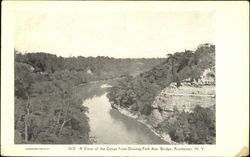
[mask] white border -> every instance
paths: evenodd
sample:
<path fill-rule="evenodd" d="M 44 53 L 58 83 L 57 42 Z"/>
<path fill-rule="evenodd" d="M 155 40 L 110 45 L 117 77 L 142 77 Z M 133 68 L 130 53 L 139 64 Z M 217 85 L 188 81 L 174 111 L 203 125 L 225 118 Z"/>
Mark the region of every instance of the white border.
<path fill-rule="evenodd" d="M 248 16 L 249 2 L 243 2 L 178 2 L 170 1 L 152 2 L 148 1 L 140 2 L 107 2 L 50 2 L 46 1 L 40 2 L 33 2 L 29 1 L 19 2 L 8 2 L 4 1 L 2 4 L 2 33 L 1 40 L 2 44 L 1 63 L 1 155 L 31 156 L 29 155 L 46 156 L 102 156 L 106 155 L 111 156 L 123 155 L 130 156 L 230 156 L 235 155 L 245 147 L 249 148 L 249 129 L 249 111 L 249 89 L 249 66 L 249 21 Z M 82 7 L 91 11 L 100 10 L 104 8 L 114 9 L 124 9 L 131 10 L 135 9 L 162 10 L 168 9 L 170 11 L 215 11 L 216 13 L 216 91 L 216 135 L 216 145 L 198 145 L 198 147 L 204 146 L 204 151 L 82 151 L 78 150 L 72 151 L 67 150 L 69 146 L 77 146 L 78 148 L 83 145 L 14 145 L 14 92 L 14 72 L 13 21 L 13 13 L 14 9 L 36 9 L 36 7 L 45 7 L 48 9 L 56 9 Z M 181 147 L 196 147 L 195 145 L 188 145 L 184 146 L 163 146 L 168 148 Z M 49 150 L 25 150 L 25 148 L 49 148 Z M 108 147 L 112 147 L 112 145 L 91 145 L 87 147 Z M 121 145 L 125 148 L 132 145 Z M 113 145 L 113 147 L 119 147 L 119 145 Z M 158 144 L 153 147 L 160 147 Z"/>

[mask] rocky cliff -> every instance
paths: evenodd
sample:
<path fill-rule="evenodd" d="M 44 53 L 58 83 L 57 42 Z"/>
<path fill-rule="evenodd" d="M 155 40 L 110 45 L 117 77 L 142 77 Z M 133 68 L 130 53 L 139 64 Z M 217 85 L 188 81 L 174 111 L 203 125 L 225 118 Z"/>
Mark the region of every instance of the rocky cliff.
<path fill-rule="evenodd" d="M 200 79 L 193 80 L 189 78 L 185 80 L 182 81 L 178 87 L 176 83 L 171 83 L 169 87 L 164 88 L 161 92 L 156 98 L 152 105 L 153 110 L 150 116 L 149 117 L 149 123 L 154 126 L 156 127 L 159 123 L 163 121 L 167 118 L 174 114 L 175 111 L 179 111 L 192 112 L 193 109 L 198 105 L 205 108 L 214 106 L 215 104 L 215 73 L 214 68 L 209 68 L 204 70 L 203 74 L 198 78 Z"/>
<path fill-rule="evenodd" d="M 137 119 L 142 121 L 150 126 L 160 134 L 169 134 L 173 140 L 178 142 L 199 143 L 214 143 L 215 132 L 215 125 L 215 45 L 206 44 L 202 44 L 194 51 L 177 52 L 173 54 L 169 54 L 165 61 L 155 66 L 150 70 L 143 73 L 135 77 L 129 77 L 118 83 L 118 85 L 111 88 L 107 96 L 114 108 L 124 111 Z M 207 134 L 209 136 L 203 136 Z"/>

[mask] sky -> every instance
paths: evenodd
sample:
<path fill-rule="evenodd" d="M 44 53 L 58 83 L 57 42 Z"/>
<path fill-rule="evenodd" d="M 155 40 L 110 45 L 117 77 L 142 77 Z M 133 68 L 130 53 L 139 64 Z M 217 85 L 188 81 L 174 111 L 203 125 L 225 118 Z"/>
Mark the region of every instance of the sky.
<path fill-rule="evenodd" d="M 65 57 L 72 56 L 107 56 L 119 58 L 164 57 L 169 53 L 180 52 L 186 49 L 191 50 L 195 50 L 199 44 L 206 43 L 214 43 L 214 14 L 211 12 L 189 11 L 173 11 L 150 9 L 85 9 L 78 6 L 74 9 L 65 9 L 61 8 L 53 9 L 44 7 L 28 9 L 23 9 L 15 10 L 15 48 L 21 52 L 45 52 L 54 54 Z"/>

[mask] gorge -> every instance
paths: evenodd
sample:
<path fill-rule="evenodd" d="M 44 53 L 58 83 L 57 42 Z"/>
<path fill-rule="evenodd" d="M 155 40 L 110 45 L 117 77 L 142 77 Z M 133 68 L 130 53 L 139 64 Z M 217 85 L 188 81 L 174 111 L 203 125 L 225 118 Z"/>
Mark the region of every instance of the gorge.
<path fill-rule="evenodd" d="M 167 58 L 118 59 L 106 57 L 71 57 L 67 58 L 59 57 L 46 53 L 32 53 L 22 54 L 15 50 L 15 144 L 51 144 L 215 144 L 215 86 L 216 82 L 215 77 L 215 45 L 209 44 L 202 44 L 194 51 L 185 50 L 184 52 L 177 52 L 173 54 L 168 54 Z"/>

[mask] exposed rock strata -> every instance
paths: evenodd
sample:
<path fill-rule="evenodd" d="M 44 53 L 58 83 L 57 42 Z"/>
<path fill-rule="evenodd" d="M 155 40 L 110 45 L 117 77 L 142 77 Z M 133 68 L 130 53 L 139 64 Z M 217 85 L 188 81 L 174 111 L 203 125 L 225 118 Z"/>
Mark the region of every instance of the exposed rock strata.
<path fill-rule="evenodd" d="M 161 92 L 155 99 L 155 100 L 151 106 L 153 110 L 149 116 L 142 115 L 138 113 L 132 113 L 129 108 L 123 108 L 111 102 L 113 108 L 117 109 L 119 111 L 123 114 L 136 119 L 141 122 L 148 126 L 155 134 L 159 136 L 164 140 L 172 144 L 179 144 L 173 141 L 172 141 L 169 135 L 156 129 L 159 123 L 167 119 L 171 121 L 171 116 L 177 111 L 192 112 L 193 108 L 198 105 L 202 107 L 214 107 L 215 103 L 215 72 L 214 67 L 205 70 L 201 76 L 197 79 L 193 79 L 189 78 L 184 80 L 180 82 L 180 86 L 177 86 L 177 83 L 171 83 L 168 87 L 164 88 Z"/>
<path fill-rule="evenodd" d="M 177 83 L 172 83 L 167 87 L 161 91 L 161 92 L 156 98 L 152 105 L 153 110 L 150 116 L 149 120 L 150 124 L 156 127 L 158 124 L 167 118 L 171 116 L 174 112 L 178 110 L 179 111 L 192 112 L 193 108 L 198 105 L 202 107 L 210 107 L 214 105 L 215 105 L 215 87 L 214 68 L 209 69 L 211 68 L 205 70 L 198 80 L 193 80 L 189 78 L 181 82 L 179 87 L 178 88 Z"/>

